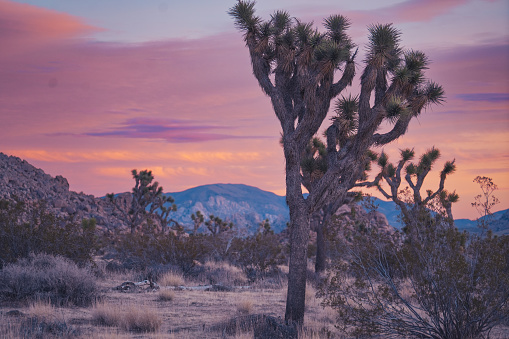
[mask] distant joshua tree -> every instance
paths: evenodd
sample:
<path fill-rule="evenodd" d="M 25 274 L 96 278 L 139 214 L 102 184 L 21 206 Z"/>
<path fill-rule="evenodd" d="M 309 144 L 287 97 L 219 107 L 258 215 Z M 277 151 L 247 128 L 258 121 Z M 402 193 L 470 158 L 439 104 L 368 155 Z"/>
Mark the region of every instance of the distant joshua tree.
<path fill-rule="evenodd" d="M 369 39 L 358 99 L 358 112 L 350 116 L 343 114 L 340 119 L 344 124 L 333 123 L 327 130 L 327 170 L 322 177 L 313 183 L 313 188 L 307 198 L 303 197 L 302 187 L 303 179 L 301 169 L 302 153 L 319 129 L 327 115 L 332 100 L 351 84 L 355 74 L 355 46 L 346 32 L 351 22 L 342 15 L 333 15 L 324 20 L 325 32 L 320 32 L 309 24 L 293 18 L 286 11 L 276 11 L 267 22 L 255 15 L 255 2 L 240 0 L 229 11 L 237 26 L 244 34 L 244 40 L 249 51 L 253 73 L 264 93 L 269 96 L 275 113 L 282 127 L 282 140 L 286 164 L 286 198 L 290 212 L 290 262 L 286 312 L 285 318 L 288 323 L 302 324 L 304 319 L 307 261 L 307 248 L 311 215 L 335 201 L 344 200 L 349 192 L 363 175 L 367 162 L 371 161 L 368 151 L 372 146 L 383 146 L 395 140 L 406 132 L 410 121 L 430 104 L 440 103 L 443 99 L 443 91 L 440 86 L 425 79 L 424 72 L 428 67 L 429 61 L 425 54 L 419 51 L 403 51 L 399 45 L 400 32 L 390 24 L 378 24 L 369 26 Z M 385 133 L 377 133 L 381 124 L 386 121 L 393 123 L 392 129 Z M 336 70 L 342 72 L 339 80 L 335 79 Z M 339 102 L 349 99 L 341 98 Z"/>
<path fill-rule="evenodd" d="M 151 171 L 147 170 L 143 170 L 138 173 L 136 169 L 132 169 L 132 174 L 135 181 L 135 185 L 129 198 L 121 195 L 116 196 L 112 193 L 106 196 L 120 213 L 123 220 L 130 228 L 131 234 L 135 233 L 137 227 L 150 220 L 154 221 L 154 219 L 159 221 L 163 229 L 172 223 L 181 228 L 179 224 L 169 217 L 170 212 L 176 211 L 176 206 L 172 197 L 163 195 L 163 188 L 159 186 L 158 182 L 152 182 L 154 177 Z M 171 206 L 166 207 L 167 203 Z"/>
<path fill-rule="evenodd" d="M 205 222 L 205 225 L 212 235 L 217 235 L 233 228 L 233 224 L 232 222 L 228 223 L 227 221 L 223 221 L 220 217 L 214 216 L 212 213 L 209 217 L 209 220 Z"/>
<path fill-rule="evenodd" d="M 204 223 L 204 215 L 199 211 L 195 212 L 197 213 L 192 213 L 191 216 L 191 218 L 193 222 L 193 235 L 196 235 L 199 227 Z"/>
<path fill-rule="evenodd" d="M 433 147 L 422 155 L 417 164 L 407 162 L 413 159 L 415 155 L 414 150 L 406 149 L 401 151 L 401 159 L 396 166 L 388 162 L 388 156 L 383 152 L 377 161 L 382 170 L 371 185 L 375 184 L 380 192 L 388 199 L 392 200 L 397 204 L 401 211 L 405 224 L 412 224 L 415 217 L 423 208 L 427 208 L 429 204 L 433 203 L 434 199 L 438 199 L 439 204 L 445 211 L 449 224 L 454 225 L 454 219 L 452 213 L 452 203 L 458 202 L 459 196 L 454 192 L 447 192 L 444 188 L 446 177 L 454 172 L 456 168 L 454 161 L 447 161 L 440 173 L 440 179 L 439 186 L 434 192 L 430 190 L 426 190 L 426 196 L 422 197 L 421 191 L 425 178 L 431 170 L 433 165 L 440 156 L 439 150 Z M 409 187 L 409 191 L 401 191 L 400 186 L 403 180 L 403 176 L 401 172 L 404 168 L 405 171 L 404 178 Z M 390 189 L 389 193 L 379 184 L 383 179 L 388 184 Z"/>

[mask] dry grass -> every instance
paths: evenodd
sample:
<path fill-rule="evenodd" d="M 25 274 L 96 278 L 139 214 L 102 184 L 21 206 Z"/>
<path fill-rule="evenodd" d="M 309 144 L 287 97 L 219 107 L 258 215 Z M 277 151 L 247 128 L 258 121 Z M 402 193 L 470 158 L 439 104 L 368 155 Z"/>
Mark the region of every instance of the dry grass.
<path fill-rule="evenodd" d="M 250 314 L 253 312 L 254 306 L 254 301 L 250 298 L 242 297 L 237 303 L 237 311 L 241 314 Z"/>
<path fill-rule="evenodd" d="M 225 323 L 242 316 L 241 309 L 247 309 L 250 317 L 260 312 L 275 317 L 284 316 L 286 299 L 286 286 L 278 288 L 254 288 L 225 292 L 216 292 L 200 290 L 173 290 L 164 287 L 175 295 L 170 304 L 159 301 L 159 292 L 129 293 L 122 293 L 112 288 L 129 279 L 120 275 L 97 281 L 104 295 L 101 302 L 92 307 L 52 307 L 42 302 L 24 306 L 17 304 L 4 304 L 0 309 L 0 338 L 18 339 L 47 338 L 112 339 L 145 338 L 157 339 L 170 338 L 186 339 L 203 338 L 210 339 L 214 338 L 245 339 L 254 337 L 254 333 L 244 328 L 234 329 L 234 333 L 225 338 L 216 325 Z M 307 309 L 305 317 L 305 327 L 300 333 L 300 338 L 309 339 L 332 337 L 342 339 L 349 337 L 335 328 L 336 312 L 329 308 L 323 308 L 320 304 L 321 300 L 314 297 L 315 290 L 309 285 L 306 298 Z M 494 330 L 491 337 L 498 339 L 508 338 L 509 328 L 501 327 Z M 43 322 L 51 324 L 58 332 L 38 332 Z M 16 308 L 24 313 L 24 317 L 7 316 L 6 312 Z M 31 321 L 37 317 L 48 317 L 50 321 Z M 140 333 L 135 331 L 153 331 Z M 223 267 L 221 271 L 227 270 Z M 241 304 L 245 302 L 247 306 Z"/>
<path fill-rule="evenodd" d="M 161 327 L 162 320 L 159 314 L 154 310 L 146 306 L 134 305 L 115 305 L 107 303 L 99 303 L 94 306 L 93 315 L 93 320 L 98 324 L 108 326 L 117 326 L 127 331 L 144 332 L 155 332 Z"/>
<path fill-rule="evenodd" d="M 48 301 L 37 301 L 31 303 L 28 309 L 28 312 L 29 316 L 33 317 L 41 321 L 48 321 L 55 318 L 56 316 L 56 308 Z"/>
<path fill-rule="evenodd" d="M 174 291 L 165 289 L 161 289 L 158 294 L 158 297 L 160 301 L 171 301 L 175 299 L 175 295 L 176 296 Z"/>
<path fill-rule="evenodd" d="M 181 286 L 185 285 L 185 280 L 182 274 L 177 273 L 170 271 L 168 272 L 167 272 L 163 275 L 161 277 L 158 281 L 159 285 L 164 286 Z"/>

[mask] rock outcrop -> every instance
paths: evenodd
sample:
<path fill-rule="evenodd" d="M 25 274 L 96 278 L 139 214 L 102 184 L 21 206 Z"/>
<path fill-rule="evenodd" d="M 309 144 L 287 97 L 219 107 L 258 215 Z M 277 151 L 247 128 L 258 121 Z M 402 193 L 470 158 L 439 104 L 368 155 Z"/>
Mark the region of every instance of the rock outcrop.
<path fill-rule="evenodd" d="M 125 227 L 122 223 L 116 216 L 112 205 L 104 199 L 97 198 L 92 195 L 70 191 L 67 179 L 59 175 L 55 177 L 48 175 L 44 171 L 33 166 L 26 161 L 14 156 L 10 156 L 0 153 L 0 199 L 13 200 L 18 200 L 26 202 L 41 201 L 45 201 L 47 209 L 59 217 L 76 221 L 87 219 L 95 218 L 97 222 L 97 229 L 104 231 L 114 229 L 120 227 Z"/>

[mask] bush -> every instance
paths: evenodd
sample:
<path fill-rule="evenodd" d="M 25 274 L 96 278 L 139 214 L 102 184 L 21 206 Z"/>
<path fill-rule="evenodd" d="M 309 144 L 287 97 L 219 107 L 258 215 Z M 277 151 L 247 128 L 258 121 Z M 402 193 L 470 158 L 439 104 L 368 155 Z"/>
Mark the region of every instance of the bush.
<path fill-rule="evenodd" d="M 48 300 L 57 305 L 73 304 L 79 306 L 84 306 L 88 305 L 97 297 L 98 289 L 94 276 L 90 268 L 86 267 L 79 267 L 70 260 L 60 256 L 55 256 L 44 254 L 36 254 L 20 260 L 14 264 L 7 264 L 0 272 L 0 296 L 5 300 L 19 301 L 36 300 Z"/>
<path fill-rule="evenodd" d="M 491 329 L 509 319 L 509 237 L 475 236 L 459 232 L 440 215 L 431 216 L 428 211 L 422 211 L 422 215 L 416 216 L 412 224 L 407 225 L 407 232 L 401 240 L 378 234 L 367 235 L 355 238 L 351 246 L 349 259 L 337 262 L 335 270 L 321 290 L 325 303 L 338 311 L 343 327 L 352 329 L 352 336 L 371 336 L 375 335 L 429 338 L 477 338 L 489 333 Z"/>
<path fill-rule="evenodd" d="M 283 252 L 283 247 L 280 243 L 277 235 L 270 233 L 260 233 L 244 238 L 236 238 L 232 240 L 229 258 L 230 262 L 243 268 L 247 275 L 250 281 L 254 281 L 258 278 L 263 276 L 268 273 L 277 271 L 277 266 L 285 263 L 286 259 Z"/>
<path fill-rule="evenodd" d="M 80 264 L 92 262 L 92 257 L 98 246 L 95 231 L 95 219 L 85 220 L 80 224 L 57 217 L 46 209 L 44 201 L 30 204 L 18 201 L 16 202 L 0 200 L 0 249 L 0 269 L 4 264 L 16 262 L 19 258 L 25 258 L 31 253 L 44 253 L 64 256 Z"/>
<path fill-rule="evenodd" d="M 103 303 L 96 305 L 93 310 L 93 318 L 95 322 L 101 325 L 112 326 L 118 326 L 128 331 L 141 332 L 154 332 L 158 330 L 162 322 L 160 315 L 156 312 L 148 308 L 137 305 L 121 306 Z"/>

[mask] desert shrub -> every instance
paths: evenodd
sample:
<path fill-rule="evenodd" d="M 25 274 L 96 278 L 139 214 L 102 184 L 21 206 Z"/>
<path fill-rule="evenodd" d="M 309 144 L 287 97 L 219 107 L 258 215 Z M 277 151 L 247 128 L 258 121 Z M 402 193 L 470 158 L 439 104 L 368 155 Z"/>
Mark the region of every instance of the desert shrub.
<path fill-rule="evenodd" d="M 277 271 L 277 266 L 285 263 L 286 259 L 283 252 L 283 246 L 280 244 L 278 236 L 272 233 L 259 233 L 255 235 L 243 238 L 236 238 L 232 240 L 229 257 L 230 262 L 243 268 L 247 275 L 249 280 L 253 281 L 260 277 L 262 277 L 266 274 L 271 272 Z"/>
<path fill-rule="evenodd" d="M 0 268 L 5 264 L 14 262 L 21 258 L 25 258 L 31 253 L 44 253 L 64 256 L 80 264 L 92 262 L 92 257 L 98 246 L 95 231 L 95 219 L 85 220 L 80 224 L 57 217 L 46 209 L 44 201 L 30 204 L 19 201 L 15 202 L 3 200 L 0 203 L 0 249 Z"/>
<path fill-rule="evenodd" d="M 334 270 L 321 290 L 321 295 L 325 296 L 325 303 L 338 311 L 341 326 L 351 329 L 351 335 L 366 336 L 377 335 L 428 338 L 477 338 L 489 333 L 492 328 L 509 318 L 509 237 L 494 237 L 488 234 L 484 237 L 458 232 L 442 215 L 432 215 L 427 211 L 421 211 L 421 215 L 414 217 L 414 221 L 407 225 L 407 233 L 400 239 L 381 234 L 373 234 L 355 238 L 350 248 L 350 255 L 347 260 L 337 261 Z"/>
<path fill-rule="evenodd" d="M 254 308 L 254 303 L 252 299 L 243 297 L 238 300 L 236 307 L 237 308 L 237 312 L 243 314 L 250 314 L 253 312 Z"/>
<path fill-rule="evenodd" d="M 240 268 L 236 267 L 225 261 L 219 262 L 211 261 L 207 261 L 206 263 L 200 266 L 194 271 L 196 272 L 193 276 L 194 280 L 209 284 L 232 285 L 244 285 L 248 282 L 245 274 Z"/>
<path fill-rule="evenodd" d="M 79 306 L 85 306 L 90 304 L 98 295 L 98 288 L 96 284 L 95 278 L 90 268 L 86 267 L 79 267 L 70 260 L 60 256 L 56 256 L 45 254 L 32 254 L 27 258 L 21 259 L 17 263 L 6 265 L 0 272 L 0 296 L 5 300 L 19 301 L 34 300 L 48 300 L 57 305 L 68 304 L 73 304 Z"/>
<path fill-rule="evenodd" d="M 158 297 L 160 301 L 170 301 L 174 300 L 175 296 L 175 292 L 171 290 L 165 290 L 163 289 L 159 291 Z"/>
<path fill-rule="evenodd" d="M 144 227 L 140 232 L 132 234 L 119 234 L 115 236 L 114 245 L 117 255 L 117 259 L 123 263 L 123 267 L 128 269 L 145 270 L 148 268 L 164 265 L 174 265 L 178 267 L 187 275 L 194 267 L 197 261 L 203 261 L 207 252 L 207 248 L 204 244 L 204 236 L 177 237 L 173 232 L 166 233 L 160 232 L 149 226 Z"/>

